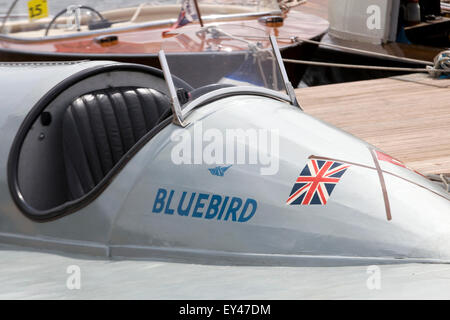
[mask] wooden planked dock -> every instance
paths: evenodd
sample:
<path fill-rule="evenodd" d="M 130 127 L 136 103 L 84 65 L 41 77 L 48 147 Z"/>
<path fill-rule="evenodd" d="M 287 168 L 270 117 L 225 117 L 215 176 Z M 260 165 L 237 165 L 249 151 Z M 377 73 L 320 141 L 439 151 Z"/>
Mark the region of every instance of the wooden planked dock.
<path fill-rule="evenodd" d="M 450 80 L 433 80 L 425 74 L 413 74 L 397 77 L 296 89 L 296 93 L 300 103 L 306 112 L 338 127 L 372 144 L 404 162 L 409 166 L 425 174 L 433 174 L 444 173 L 450 176 Z"/>

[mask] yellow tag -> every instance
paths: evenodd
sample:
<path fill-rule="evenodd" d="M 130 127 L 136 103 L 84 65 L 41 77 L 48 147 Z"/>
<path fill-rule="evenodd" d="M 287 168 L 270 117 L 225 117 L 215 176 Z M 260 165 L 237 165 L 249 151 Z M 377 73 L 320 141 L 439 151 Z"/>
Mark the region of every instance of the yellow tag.
<path fill-rule="evenodd" d="M 35 20 L 40 19 L 46 17 L 48 17 L 48 7 L 47 0 L 31 0 L 29 1 L 28 2 L 28 7 L 29 19 L 31 20 Z"/>

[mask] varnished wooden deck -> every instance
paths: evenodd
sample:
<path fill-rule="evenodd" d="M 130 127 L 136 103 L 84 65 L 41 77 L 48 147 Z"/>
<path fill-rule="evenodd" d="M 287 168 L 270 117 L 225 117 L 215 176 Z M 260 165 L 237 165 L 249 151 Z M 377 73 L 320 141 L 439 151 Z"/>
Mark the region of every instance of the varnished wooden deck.
<path fill-rule="evenodd" d="M 301 5 L 294 8 L 294 10 L 302 11 L 302 12 L 315 15 L 321 17 L 325 19 L 328 19 L 328 4 L 329 0 L 308 0 L 307 2 Z"/>
<path fill-rule="evenodd" d="M 430 80 L 427 75 L 420 75 L 416 74 L 406 76 L 305 88 L 296 90 L 299 101 L 307 113 L 334 125 L 372 144 L 404 162 L 409 166 L 425 174 L 440 173 L 450 174 L 450 80 Z"/>

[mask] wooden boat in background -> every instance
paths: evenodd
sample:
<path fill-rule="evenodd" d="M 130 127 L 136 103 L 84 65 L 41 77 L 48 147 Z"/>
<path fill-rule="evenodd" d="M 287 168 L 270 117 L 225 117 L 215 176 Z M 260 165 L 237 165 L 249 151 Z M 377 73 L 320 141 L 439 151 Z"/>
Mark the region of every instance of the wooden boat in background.
<path fill-rule="evenodd" d="M 67 14 L 71 9 L 57 17 L 48 17 L 37 20 L 24 20 L 6 21 L 0 39 L 0 61 L 54 61 L 87 59 L 92 60 L 111 60 L 138 63 L 159 67 L 157 56 L 164 38 L 163 33 L 175 23 L 180 12 L 181 4 L 162 4 L 154 5 L 142 3 L 134 6 L 127 5 L 101 11 L 91 7 L 81 7 L 78 26 L 68 28 L 76 19 Z M 202 19 L 206 26 L 219 24 L 224 25 L 231 24 L 245 30 L 238 35 L 257 42 L 273 34 L 278 37 L 280 48 L 285 58 L 310 59 L 317 46 L 294 41 L 295 37 L 318 40 L 327 32 L 329 25 L 325 19 L 298 11 L 286 10 L 285 5 L 281 8 L 277 0 L 249 1 L 244 3 L 237 1 L 219 0 L 215 1 L 198 1 Z M 288 71 L 291 81 L 295 84 L 299 82 L 306 68 L 298 65 L 291 65 Z M 195 22 L 170 32 L 169 36 L 184 32 L 191 32 L 202 29 L 196 20 Z M 207 47 L 197 46 L 196 53 L 208 51 Z M 17 6 L 26 6 L 26 1 L 19 1 Z M 244 43 L 241 48 L 234 48 L 234 50 L 246 50 Z"/>
<path fill-rule="evenodd" d="M 422 11 L 422 23 L 403 27 L 405 36 L 397 38 L 398 33 L 401 29 L 401 21 L 403 16 L 400 6 L 406 2 L 402 0 L 395 0 L 389 1 L 394 11 L 398 11 L 398 22 L 395 14 L 391 17 L 391 21 L 386 20 L 385 26 L 390 25 L 400 26 L 398 30 L 395 26 L 391 31 L 391 37 L 386 37 L 380 32 L 378 41 L 374 41 L 370 37 L 374 32 L 364 27 L 356 27 L 352 30 L 346 30 L 339 25 L 340 31 L 336 32 L 334 22 L 346 21 L 346 26 L 356 26 L 351 19 L 364 19 L 364 26 L 368 16 L 366 9 L 374 1 L 361 1 L 358 8 L 348 6 L 347 19 L 339 15 L 343 12 L 338 8 L 345 7 L 347 1 L 315 0 L 308 0 L 306 4 L 293 9 L 309 14 L 313 14 L 330 21 L 330 31 L 321 39 L 321 44 L 314 54 L 313 61 L 347 64 L 353 64 L 394 67 L 417 68 L 425 68 L 427 64 L 432 63 L 434 58 L 449 45 L 441 46 L 443 38 L 448 40 L 444 33 L 449 31 L 450 21 L 448 17 L 450 10 L 444 3 L 437 0 L 419 0 Z M 348 69 L 329 67 L 310 66 L 302 79 L 305 86 L 312 86 L 345 82 L 375 79 L 400 75 L 402 72 Z"/>

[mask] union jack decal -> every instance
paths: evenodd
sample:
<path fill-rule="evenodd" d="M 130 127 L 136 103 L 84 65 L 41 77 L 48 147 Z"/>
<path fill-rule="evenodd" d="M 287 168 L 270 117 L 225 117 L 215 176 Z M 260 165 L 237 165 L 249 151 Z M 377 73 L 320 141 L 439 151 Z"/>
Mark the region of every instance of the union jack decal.
<path fill-rule="evenodd" d="M 350 165 L 332 161 L 310 159 L 298 178 L 295 183 L 287 201 L 287 205 L 326 205 L 331 194 L 338 183 Z"/>

